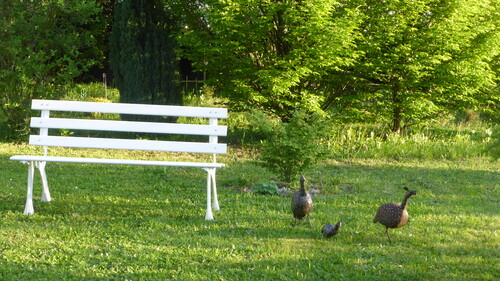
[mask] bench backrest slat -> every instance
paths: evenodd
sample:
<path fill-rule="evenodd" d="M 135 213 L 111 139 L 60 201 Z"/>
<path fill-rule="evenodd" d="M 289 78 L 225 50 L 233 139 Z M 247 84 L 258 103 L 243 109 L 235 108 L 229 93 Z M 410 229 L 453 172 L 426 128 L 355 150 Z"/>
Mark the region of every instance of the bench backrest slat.
<path fill-rule="evenodd" d="M 211 118 L 227 118 L 227 108 L 221 108 L 196 107 L 182 106 L 158 105 L 131 104 L 121 103 L 106 103 L 84 102 L 67 101 L 47 100 L 32 100 L 32 109 L 37 110 L 65 111 L 84 112 L 92 112 L 109 113 L 126 114 L 168 116 L 188 117 Z"/>
<path fill-rule="evenodd" d="M 60 129 L 83 130 L 107 131 L 122 132 L 152 133 L 167 134 L 175 134 L 211 136 L 227 136 L 227 126 L 221 126 L 204 125 L 188 124 L 165 123 L 153 122 L 137 122 L 127 121 L 105 120 L 76 119 L 58 118 L 47 118 L 33 117 L 31 120 L 31 128 L 38 128 Z"/>
<path fill-rule="evenodd" d="M 225 144 L 219 144 L 192 142 L 157 141 L 147 140 L 125 139 L 98 138 L 80 137 L 41 136 L 38 135 L 31 135 L 29 139 L 29 144 L 33 145 L 50 146 L 70 147 L 91 148 L 113 149 L 136 150 L 161 151 L 178 152 L 203 153 L 219 154 L 226 153 L 227 145 Z"/>
<path fill-rule="evenodd" d="M 218 137 L 227 135 L 227 126 L 218 125 L 218 118 L 227 118 L 227 109 L 223 108 L 193 107 L 161 105 L 129 104 L 47 100 L 32 100 L 32 110 L 41 110 L 41 117 L 32 117 L 31 122 L 31 127 L 40 129 L 39 135 L 31 135 L 29 141 L 30 145 L 44 146 L 44 155 L 47 155 L 46 148 L 51 146 L 82 148 L 113 149 L 201 153 L 213 154 L 212 162 L 216 162 L 215 155 L 226 153 L 227 146 L 218 142 Z M 209 124 L 186 124 L 178 123 L 160 122 L 161 118 L 155 121 L 131 121 L 94 119 L 92 115 L 86 115 L 76 114 L 69 118 L 52 118 L 52 111 L 78 112 L 89 113 L 108 113 L 134 115 L 165 116 L 204 118 Z M 135 134 L 125 136 L 116 134 L 111 137 L 95 137 L 93 133 L 88 138 L 74 135 L 59 136 L 57 129 L 73 130 L 123 132 L 184 135 L 195 135 L 208 137 L 206 143 L 197 138 L 192 141 L 175 141 L 135 139 Z M 110 116 L 93 115 L 104 119 Z"/>

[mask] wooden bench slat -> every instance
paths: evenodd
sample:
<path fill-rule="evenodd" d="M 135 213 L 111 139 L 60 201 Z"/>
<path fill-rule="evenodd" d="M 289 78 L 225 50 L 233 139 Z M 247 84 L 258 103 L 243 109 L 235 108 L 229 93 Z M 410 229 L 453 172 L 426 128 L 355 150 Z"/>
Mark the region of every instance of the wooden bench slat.
<path fill-rule="evenodd" d="M 58 162 L 72 163 L 95 164 L 110 164 L 133 165 L 160 166 L 177 166 L 186 167 L 209 168 L 220 168 L 225 166 L 225 164 L 217 163 L 191 162 L 182 162 L 143 160 L 119 159 L 88 158 L 72 157 L 43 156 L 22 155 L 11 156 L 10 160 L 19 161 L 35 161 Z"/>
<path fill-rule="evenodd" d="M 47 118 L 33 117 L 31 120 L 31 127 L 36 128 L 62 129 L 83 130 L 107 131 L 124 132 L 153 133 L 170 134 L 201 135 L 227 136 L 227 126 L 200 125 L 196 124 L 159 123 L 107 120 L 79 119 L 57 118 Z"/>
<path fill-rule="evenodd" d="M 70 101 L 46 100 L 35 100 L 32 101 L 32 109 L 35 110 L 71 111 L 78 112 L 89 112 L 112 113 L 122 114 L 143 115 L 171 116 L 186 117 L 213 118 L 227 118 L 227 108 L 221 108 L 196 107 L 182 106 L 159 105 L 141 104 L 111 103 L 80 102 Z"/>
<path fill-rule="evenodd" d="M 71 137 L 49 136 L 31 135 L 29 138 L 29 145 L 50 146 L 72 147 L 89 148 L 115 149 L 134 150 L 143 150 L 160 151 L 179 152 L 202 153 L 220 154 L 226 152 L 227 144 L 210 143 L 188 142 L 160 141 L 147 140 L 125 139 L 100 138 L 82 137 Z"/>

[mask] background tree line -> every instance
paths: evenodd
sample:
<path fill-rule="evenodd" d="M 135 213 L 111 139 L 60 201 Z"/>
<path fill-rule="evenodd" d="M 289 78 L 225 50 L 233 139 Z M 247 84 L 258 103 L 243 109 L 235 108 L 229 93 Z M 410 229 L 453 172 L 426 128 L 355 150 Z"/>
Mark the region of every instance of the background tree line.
<path fill-rule="evenodd" d="M 339 120 L 386 123 L 397 133 L 409 126 L 424 123 L 451 111 L 470 109 L 499 115 L 498 61 L 500 50 L 500 2 L 493 0 L 416 0 L 410 1 L 332 0 L 258 0 L 206 1 L 183 0 L 120 0 L 76 1 L 34 0 L 28 1 L 2 0 L 0 4 L 0 113 L 5 139 L 17 139 L 27 133 L 30 101 L 34 98 L 59 98 L 63 93 L 61 87 L 75 81 L 99 81 L 103 72 L 112 75 L 123 102 L 178 104 L 182 102 L 179 80 L 179 61 L 189 61 L 196 71 L 208 73 L 205 84 L 212 87 L 217 95 L 224 98 L 232 110 L 259 109 L 286 122 L 292 120 L 295 111 L 331 116 Z"/>

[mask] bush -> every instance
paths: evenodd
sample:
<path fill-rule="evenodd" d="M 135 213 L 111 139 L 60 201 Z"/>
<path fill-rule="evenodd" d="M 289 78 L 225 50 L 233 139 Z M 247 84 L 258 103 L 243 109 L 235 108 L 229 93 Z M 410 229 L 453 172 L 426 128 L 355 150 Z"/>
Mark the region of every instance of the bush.
<path fill-rule="evenodd" d="M 289 184 L 297 175 L 316 163 L 325 155 L 324 147 L 322 143 L 323 139 L 328 135 L 325 119 L 321 116 L 316 114 L 310 115 L 304 112 L 296 111 L 288 124 L 280 122 L 276 124 L 274 133 L 269 140 L 263 142 L 261 156 L 261 164 L 273 172 L 277 173 L 279 178 Z"/>

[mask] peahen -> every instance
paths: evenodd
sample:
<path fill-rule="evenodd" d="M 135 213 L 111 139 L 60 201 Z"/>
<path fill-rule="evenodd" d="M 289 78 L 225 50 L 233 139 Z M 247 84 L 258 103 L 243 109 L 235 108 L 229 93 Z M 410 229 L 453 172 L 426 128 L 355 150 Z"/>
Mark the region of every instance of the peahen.
<path fill-rule="evenodd" d="M 398 228 L 403 226 L 407 224 L 409 218 L 407 208 L 407 201 L 412 195 L 416 195 L 416 191 L 410 190 L 405 186 L 406 193 L 404 198 L 401 204 L 393 203 L 387 203 L 380 206 L 375 217 L 373 221 L 375 223 L 379 222 L 386 227 L 386 232 L 388 239 L 392 242 L 388 232 L 388 228 Z"/>
<path fill-rule="evenodd" d="M 293 194 L 292 200 L 291 207 L 294 217 L 295 225 L 297 225 L 301 219 L 307 216 L 308 222 L 311 227 L 310 217 L 309 219 L 309 214 L 313 209 L 313 202 L 311 196 L 307 190 L 306 191 L 305 182 L 306 180 L 304 176 L 300 176 L 300 189 Z"/>
<path fill-rule="evenodd" d="M 340 219 L 335 225 L 333 224 L 325 224 L 322 228 L 322 232 L 324 236 L 324 237 L 328 238 L 333 236 L 337 234 L 339 230 L 342 225 L 342 221 Z"/>

